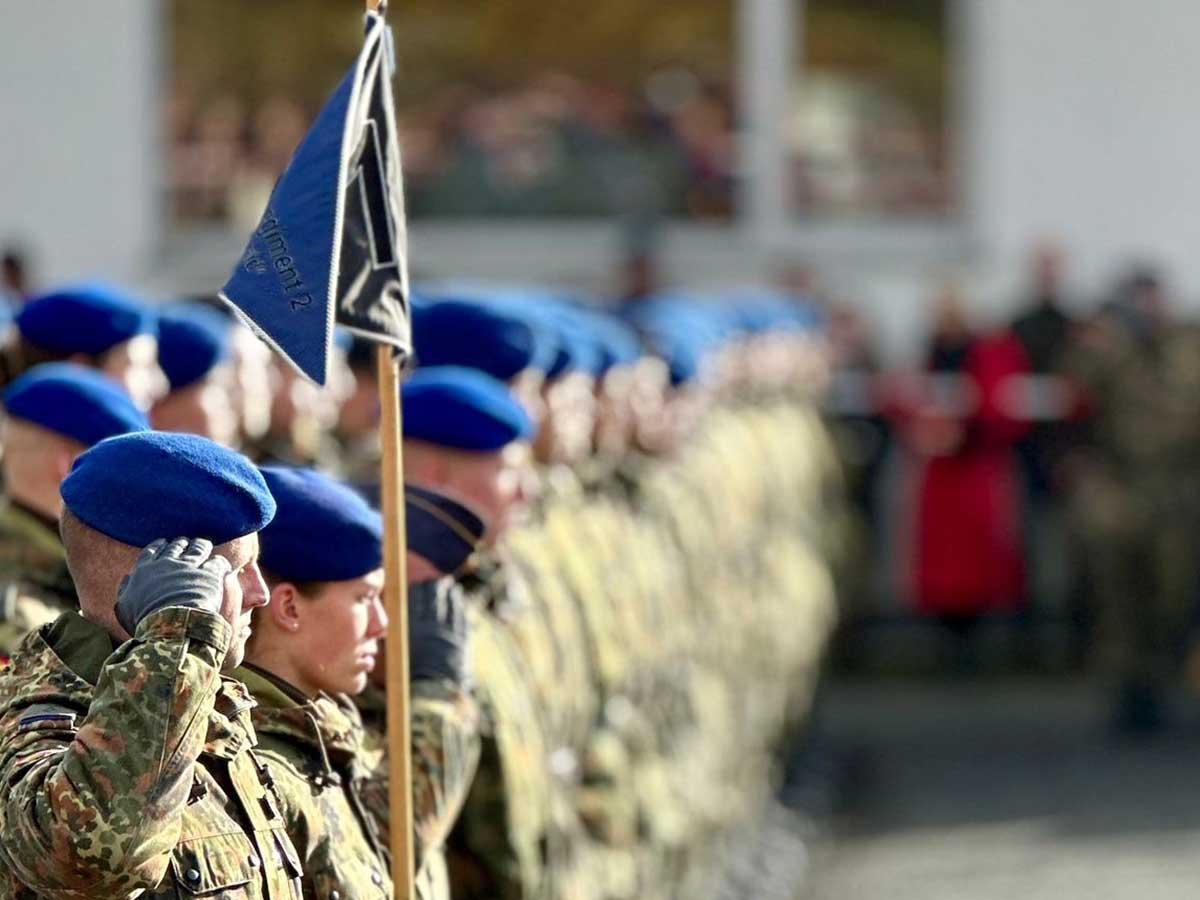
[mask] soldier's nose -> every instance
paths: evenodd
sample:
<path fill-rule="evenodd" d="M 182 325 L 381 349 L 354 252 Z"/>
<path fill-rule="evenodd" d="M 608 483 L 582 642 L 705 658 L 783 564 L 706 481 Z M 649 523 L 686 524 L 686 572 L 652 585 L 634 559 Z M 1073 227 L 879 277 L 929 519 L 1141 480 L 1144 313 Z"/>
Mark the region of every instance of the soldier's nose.
<path fill-rule="evenodd" d="M 244 571 L 243 597 L 243 609 L 251 609 L 267 605 L 269 601 L 270 593 L 256 561 Z"/>
<path fill-rule="evenodd" d="M 382 599 L 376 599 L 372 605 L 372 616 L 369 624 L 368 637 L 373 638 L 381 637 L 386 633 L 389 621 Z"/>

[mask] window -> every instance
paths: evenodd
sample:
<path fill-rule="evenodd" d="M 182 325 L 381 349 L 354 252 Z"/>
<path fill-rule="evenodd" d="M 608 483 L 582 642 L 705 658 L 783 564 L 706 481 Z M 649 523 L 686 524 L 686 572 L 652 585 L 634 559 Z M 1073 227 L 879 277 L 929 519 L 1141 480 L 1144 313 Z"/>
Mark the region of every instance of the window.
<path fill-rule="evenodd" d="M 954 160 L 954 99 L 951 87 L 951 0 L 802 0 L 799 28 L 803 45 L 796 57 L 800 66 L 785 132 L 790 211 L 803 221 L 933 220 L 954 218 L 958 210 L 958 190 Z"/>
<path fill-rule="evenodd" d="M 410 217 L 416 220 L 470 218 L 599 218 L 726 220 L 733 214 L 735 191 L 735 117 L 732 85 L 734 0 L 606 0 L 505 0 L 403 0 L 389 16 L 396 33 L 400 68 L 396 88 Z M 206 0 L 202 3 L 174 0 L 171 42 L 174 53 L 170 99 L 170 206 L 176 221 L 230 223 L 251 228 L 297 142 L 357 51 L 359 20 L 351 5 L 317 0 Z"/>

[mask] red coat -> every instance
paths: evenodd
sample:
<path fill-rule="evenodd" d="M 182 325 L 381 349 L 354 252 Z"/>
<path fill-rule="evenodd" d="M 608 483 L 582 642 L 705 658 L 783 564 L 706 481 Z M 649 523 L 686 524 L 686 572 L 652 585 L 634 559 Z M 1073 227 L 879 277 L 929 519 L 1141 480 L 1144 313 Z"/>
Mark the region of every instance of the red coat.
<path fill-rule="evenodd" d="M 914 453 L 910 556 L 908 593 L 921 613 L 939 615 L 967 615 L 1015 609 L 1025 600 L 1026 570 L 1022 533 L 1023 489 L 1015 446 L 1028 427 L 1004 407 L 1003 385 L 1008 377 L 1030 371 L 1024 350 L 1010 333 L 976 340 L 967 357 L 963 372 L 978 393 L 973 413 L 962 418 L 919 417 L 912 425 L 935 437 L 922 443 L 926 451 Z"/>

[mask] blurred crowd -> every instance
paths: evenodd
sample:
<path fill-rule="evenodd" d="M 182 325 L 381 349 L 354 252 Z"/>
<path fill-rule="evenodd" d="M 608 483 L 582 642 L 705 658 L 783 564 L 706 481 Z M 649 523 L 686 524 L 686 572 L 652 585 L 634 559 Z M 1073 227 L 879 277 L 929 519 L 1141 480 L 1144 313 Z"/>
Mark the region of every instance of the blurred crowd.
<path fill-rule="evenodd" d="M 509 217 L 604 216 L 632 213 L 706 219 L 729 217 L 734 199 L 734 129 L 731 89 L 726 83 L 707 83 L 685 70 L 657 74 L 634 90 L 549 72 L 518 85 L 494 86 L 449 83 L 415 104 L 400 107 L 408 211 L 414 217 Z M 169 112 L 171 149 L 169 189 L 174 212 L 180 220 L 255 220 L 264 200 L 303 134 L 313 112 L 288 99 L 276 98 L 250 110 L 231 95 L 200 103 L 177 91 Z"/>
<path fill-rule="evenodd" d="M 400 107 L 408 213 L 414 218 L 530 218 L 630 216 L 644 219 L 727 220 L 734 212 L 737 190 L 735 97 L 728 81 L 706 81 L 684 69 L 660 71 L 633 89 L 551 72 L 510 87 L 449 83 L 419 102 Z M 787 133 L 793 208 L 797 215 L 939 217 L 952 210 L 956 200 L 943 137 L 870 79 L 817 76 L 807 81 Z M 169 197 L 174 216 L 181 222 L 224 221 L 249 228 L 307 126 L 312 112 L 290 99 L 276 98 L 251 109 L 231 94 L 201 103 L 177 90 L 168 114 L 170 132 Z"/>
<path fill-rule="evenodd" d="M 833 573 L 846 518 L 835 455 L 817 404 L 829 363 L 821 315 L 801 298 L 760 289 L 715 296 L 662 292 L 609 305 L 556 288 L 447 283 L 420 287 L 413 295 L 414 358 L 403 382 L 405 483 L 463 505 L 479 526 L 470 560 L 446 564 L 455 589 L 434 622 L 410 593 L 415 833 L 420 897 L 646 898 L 712 896 L 727 851 L 770 800 L 808 726 L 824 650 L 837 618 Z M 126 419 L 141 408 L 155 430 L 203 436 L 265 464 L 333 476 L 374 503 L 379 497 L 380 400 L 375 347 L 338 334 L 330 380 L 322 389 L 301 377 L 210 296 L 149 305 L 112 286 L 82 285 L 31 295 L 16 263 L 4 283 L 15 316 L 0 351 L 0 383 L 5 386 L 4 502 L 0 506 L 0 574 L 8 585 L 0 630 L 0 650 L 18 659 L 28 629 L 50 636 L 74 597 L 57 540 L 60 482 L 98 433 L 79 429 L 90 414 L 113 430 L 104 408 L 73 414 L 20 400 L 40 378 L 77 382 L 69 370 L 94 370 L 125 390 Z M 324 737 L 331 749 L 295 751 L 323 772 L 332 765 L 344 780 L 316 777 L 312 789 L 351 792 L 387 845 L 386 719 L 382 670 L 351 688 L 337 681 L 337 623 L 330 617 L 321 646 L 304 651 L 294 668 L 324 690 L 354 692 L 367 738 L 347 764 L 344 733 Z M 284 682 L 273 616 L 256 613 L 243 677 L 261 702 L 289 691 L 302 703 L 317 703 Z M 440 562 L 410 530 L 410 579 Z M 13 837 L 0 845 L 15 860 L 26 851 Z M 315 519 L 301 545 L 323 539 Z M 366 871 L 379 887 L 381 854 Z M 335 896 L 356 886 L 337 875 Z"/>
<path fill-rule="evenodd" d="M 1173 690 L 1195 675 L 1194 626 L 1200 607 L 1200 570 L 1188 541 L 1200 513 L 1197 384 L 1200 373 L 1200 332 L 1176 307 L 1169 283 L 1151 265 L 1132 266 L 1096 301 L 1066 295 L 1063 252 L 1049 242 L 1035 248 L 1018 314 L 1000 328 L 973 323 L 962 289 L 949 283 L 932 299 L 932 327 L 918 371 L 885 372 L 864 321 L 847 307 L 833 312 L 830 330 L 838 371 L 830 397 L 856 502 L 868 526 L 864 542 L 881 561 L 888 595 L 901 597 L 909 610 L 938 621 L 952 637 L 955 666 L 976 664 L 980 622 L 1000 618 L 1014 627 L 1020 662 L 1046 664 L 1045 624 L 1055 623 L 1068 634 L 1067 662 L 1103 672 L 1113 687 L 1113 724 L 1121 730 L 1153 730 L 1168 721 Z M 866 599 L 863 614 L 880 612 L 881 604 Z"/>

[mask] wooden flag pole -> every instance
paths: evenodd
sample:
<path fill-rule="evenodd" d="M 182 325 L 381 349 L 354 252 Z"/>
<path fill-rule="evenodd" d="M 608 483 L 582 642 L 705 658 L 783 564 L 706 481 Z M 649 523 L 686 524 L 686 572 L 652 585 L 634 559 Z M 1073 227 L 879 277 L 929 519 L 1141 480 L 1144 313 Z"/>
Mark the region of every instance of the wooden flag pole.
<path fill-rule="evenodd" d="M 381 344 L 376 347 L 378 384 L 381 411 L 380 424 L 381 450 L 381 494 L 384 529 L 385 605 L 390 625 L 385 643 L 388 747 L 391 871 L 394 900 L 413 900 L 415 880 L 410 705 L 410 677 L 408 639 L 406 520 L 403 501 L 403 455 L 399 357 L 390 345 Z M 367 12 L 380 11 L 386 4 L 386 0 L 365 0 Z"/>
<path fill-rule="evenodd" d="M 380 404 L 381 468 L 382 511 L 385 529 L 384 556 L 385 578 L 384 600 L 390 624 L 385 646 L 387 671 L 386 690 L 388 745 L 391 870 L 394 900 L 413 900 L 415 873 L 413 839 L 412 782 L 406 552 L 407 548 L 406 523 L 403 501 L 403 456 L 399 358 L 392 347 L 381 343 L 376 349 Z M 384 0 L 366 0 L 367 11 L 378 11 L 384 4 Z"/>
<path fill-rule="evenodd" d="M 392 881 L 396 900 L 409 900 L 413 897 L 414 875 L 411 744 L 406 555 L 406 523 L 403 502 L 402 420 L 399 359 L 391 346 L 381 344 L 376 348 L 379 393 L 381 406 L 382 485 L 382 510 L 385 527 L 384 559 L 385 575 L 384 599 L 390 624 L 385 645 L 387 672 L 386 684 Z"/>

